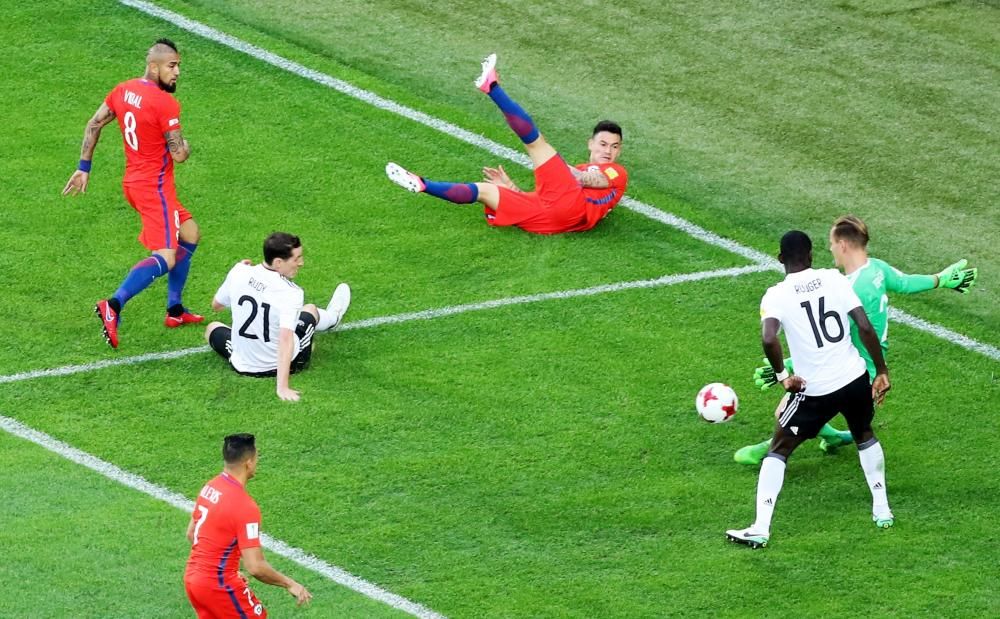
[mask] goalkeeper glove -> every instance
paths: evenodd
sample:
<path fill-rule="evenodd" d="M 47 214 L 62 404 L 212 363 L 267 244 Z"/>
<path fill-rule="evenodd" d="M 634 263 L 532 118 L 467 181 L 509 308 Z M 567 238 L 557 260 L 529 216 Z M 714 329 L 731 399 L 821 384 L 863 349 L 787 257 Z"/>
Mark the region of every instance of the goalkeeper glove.
<path fill-rule="evenodd" d="M 978 276 L 978 269 L 974 268 L 965 268 L 967 265 L 967 260 L 963 259 L 946 268 L 941 273 L 937 274 L 938 280 L 938 287 L 951 289 L 966 295 L 975 283 Z"/>
<path fill-rule="evenodd" d="M 776 372 L 765 357 L 765 365 L 755 369 L 754 376 L 754 383 L 761 391 L 765 391 L 779 382 L 776 379 Z M 789 358 L 784 360 L 785 371 L 793 373 L 792 360 Z"/>
<path fill-rule="evenodd" d="M 967 294 L 976 281 L 978 276 L 978 268 L 972 268 L 970 269 L 965 269 L 961 271 L 962 277 L 961 281 L 952 289 L 962 294 Z"/>

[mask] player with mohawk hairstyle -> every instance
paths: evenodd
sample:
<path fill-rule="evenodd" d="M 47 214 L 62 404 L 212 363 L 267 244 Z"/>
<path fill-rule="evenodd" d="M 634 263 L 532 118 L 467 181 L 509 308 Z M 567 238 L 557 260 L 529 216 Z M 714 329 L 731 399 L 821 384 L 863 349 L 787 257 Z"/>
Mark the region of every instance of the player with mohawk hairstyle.
<path fill-rule="evenodd" d="M 133 266 L 118 289 L 109 297 L 97 302 L 95 310 L 101 321 L 105 339 L 113 349 L 119 346 L 118 330 L 120 314 L 126 303 L 162 275 L 167 275 L 168 299 L 164 326 L 171 328 L 203 321 L 203 316 L 188 311 L 183 305 L 181 297 L 200 236 L 197 224 L 178 199 L 174 183 L 173 164 L 186 161 L 192 151 L 182 134 L 179 103 L 173 96 L 180 73 L 180 58 L 176 44 L 166 38 L 157 40 L 147 51 L 144 76 L 117 85 L 106 97 L 86 126 L 78 167 L 64 187 L 63 196 L 86 192 L 92 167 L 92 158 L 103 127 L 117 119 L 122 135 L 126 161 L 126 169 L 122 185 L 126 200 L 140 215 L 143 226 L 138 241 L 153 253 Z"/>

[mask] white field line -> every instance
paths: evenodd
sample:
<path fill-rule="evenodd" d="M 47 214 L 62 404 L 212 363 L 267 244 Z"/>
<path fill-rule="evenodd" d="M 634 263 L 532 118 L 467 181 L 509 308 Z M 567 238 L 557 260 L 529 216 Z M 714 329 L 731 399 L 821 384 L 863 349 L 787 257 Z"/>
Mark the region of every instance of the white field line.
<path fill-rule="evenodd" d="M 82 465 L 114 481 L 169 504 L 187 513 L 191 513 L 194 508 L 194 502 L 181 495 L 80 450 L 49 435 L 31 428 L 11 418 L 0 415 L 0 428 L 11 434 L 36 444 L 75 463 Z M 261 534 L 262 544 L 265 548 L 331 580 L 366 596 L 417 617 L 428 619 L 443 619 L 442 615 L 379 587 L 269 535 Z"/>
<path fill-rule="evenodd" d="M 497 299 L 480 302 L 372 318 L 342 324 L 336 329 L 341 331 L 390 325 L 417 320 L 427 320 L 469 312 L 492 309 L 507 306 L 586 296 L 591 296 L 633 289 L 652 288 L 721 277 L 734 277 L 750 273 L 766 271 L 769 267 L 757 264 L 740 267 L 665 276 L 654 279 L 619 282 L 580 289 L 576 289 Z M 89 372 L 109 367 L 138 364 L 149 361 L 172 359 L 210 351 L 207 345 L 173 351 L 145 354 L 76 365 L 72 365 L 0 376 L 0 384 L 17 382 L 39 378 L 63 376 Z"/>
<path fill-rule="evenodd" d="M 435 318 L 466 312 L 545 300 L 586 296 L 635 288 L 645 288 L 723 276 L 734 276 L 767 270 L 781 270 L 776 261 L 768 255 L 706 230 L 679 217 L 625 196 L 621 202 L 622 206 L 684 232 L 709 244 L 720 247 L 753 261 L 754 265 L 736 268 L 600 286 L 591 288 L 518 297 L 370 319 L 342 325 L 340 329 L 345 330 Z M 494 155 L 530 168 L 532 163 L 526 155 L 454 125 L 309 68 L 176 13 L 141 0 L 118 0 L 123 4 L 282 69 L 331 88 L 381 109 L 395 113 L 484 149 Z M 145 480 L 7 417 L 0 416 L 0 425 L 5 431 L 30 441 L 114 480 L 190 513 L 194 503 L 180 495 Z M 418 617 L 436 618 L 440 615 L 418 604 L 384 590 L 264 533 L 262 540 L 265 547 L 342 585 Z M 149 354 L 52 369 L 0 376 L 0 384 L 50 376 L 60 376 L 153 360 L 177 358 L 210 350 L 206 345 L 182 350 Z M 890 316 L 894 319 L 1000 361 L 1000 350 L 892 308 Z"/>
<path fill-rule="evenodd" d="M 168 22 L 178 27 L 301 77 L 325 86 L 378 108 L 412 120 L 487 151 L 496 156 L 516 163 L 528 168 L 532 167 L 530 158 L 522 152 L 514 150 L 458 126 L 395 102 L 341 80 L 307 67 L 179 14 L 141 0 L 118 0 L 122 4 Z M 717 235 L 679 217 L 663 212 L 648 204 L 626 197 L 621 201 L 621 205 L 643 215 L 680 230 L 706 243 L 720 247 L 756 263 L 775 263 L 774 259 L 758 251 Z M 472 75 L 466 85 L 472 90 Z"/>
<path fill-rule="evenodd" d="M 122 4 L 168 22 L 180 28 L 322 85 L 386 111 L 402 116 L 485 150 L 496 156 L 531 168 L 531 161 L 524 153 L 509 148 L 457 126 L 395 102 L 341 80 L 307 67 L 179 14 L 141 0 L 117 0 Z M 682 218 L 626 196 L 621 200 L 621 205 L 645 216 L 681 231 L 708 244 L 719 247 L 746 258 L 757 264 L 766 265 L 777 271 L 783 271 L 774 257 L 720 236 Z M 949 340 L 962 347 L 983 354 L 996 360 L 1000 360 L 996 347 L 982 343 L 901 311 L 893 310 L 889 317 L 899 322 Z"/>
<path fill-rule="evenodd" d="M 994 360 L 1000 361 L 1000 349 L 989 344 L 983 343 L 939 325 L 932 323 L 894 307 L 889 307 L 889 314 L 890 318 L 901 323 L 951 342 L 965 349 L 979 353 Z"/>

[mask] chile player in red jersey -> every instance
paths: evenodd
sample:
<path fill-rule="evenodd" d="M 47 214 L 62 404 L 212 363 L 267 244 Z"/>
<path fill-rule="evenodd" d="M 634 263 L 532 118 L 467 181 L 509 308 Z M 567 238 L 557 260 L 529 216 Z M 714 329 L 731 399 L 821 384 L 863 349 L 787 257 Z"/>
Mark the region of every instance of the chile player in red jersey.
<path fill-rule="evenodd" d="M 261 582 L 285 588 L 302 605 L 313 597 L 302 585 L 272 568 L 263 555 L 260 538 L 261 511 L 245 489 L 246 483 L 255 475 L 258 459 L 254 436 L 250 434 L 235 434 L 225 437 L 223 447 L 224 469 L 222 473 L 205 484 L 198 496 L 186 536 L 192 546 L 184 577 L 185 588 L 189 599 L 199 618 L 266 618 L 267 613 L 238 571 L 241 557 L 248 572 Z"/>
<path fill-rule="evenodd" d="M 160 39 L 147 51 L 145 76 L 118 84 L 107 96 L 86 126 L 79 165 L 64 188 L 63 195 L 86 193 L 94 151 L 104 126 L 117 119 L 123 138 L 126 161 L 126 169 L 122 185 L 126 200 L 141 216 L 142 230 L 138 240 L 153 254 L 134 265 L 117 291 L 110 297 L 97 303 L 95 309 L 102 322 L 105 338 L 113 348 L 117 348 L 119 315 L 127 301 L 150 285 L 158 277 L 168 274 L 168 296 L 165 326 L 172 328 L 203 321 L 203 317 L 188 311 L 181 302 L 181 294 L 189 272 L 191 259 L 199 240 L 198 226 L 178 200 L 174 184 L 174 162 L 181 163 L 189 157 L 191 150 L 181 131 L 179 104 L 173 96 L 180 72 L 180 58 L 175 44 L 168 39 Z"/>
<path fill-rule="evenodd" d="M 589 163 L 569 166 L 562 157 L 541 135 L 528 114 L 504 92 L 498 83 L 496 68 L 496 53 L 483 60 L 481 74 L 474 84 L 489 96 L 504 114 L 509 125 L 520 138 L 533 162 L 536 187 L 534 192 L 524 192 L 513 183 L 502 167 L 483 169 L 486 181 L 477 183 L 436 182 L 418 176 L 393 163 L 386 165 L 386 173 L 393 182 L 412 192 L 422 192 L 458 204 L 478 202 L 483 203 L 487 223 L 493 226 L 516 226 L 531 233 L 548 234 L 589 230 L 608 214 L 623 196 L 628 178 L 625 168 L 615 162 L 621 150 L 622 132 L 618 124 L 602 120 L 594 129 L 588 144 L 590 154 Z"/>

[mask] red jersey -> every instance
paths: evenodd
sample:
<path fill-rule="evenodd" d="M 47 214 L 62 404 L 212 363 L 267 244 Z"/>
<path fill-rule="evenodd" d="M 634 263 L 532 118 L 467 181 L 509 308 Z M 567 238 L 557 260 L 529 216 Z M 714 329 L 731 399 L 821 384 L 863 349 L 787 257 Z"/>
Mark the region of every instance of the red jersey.
<path fill-rule="evenodd" d="M 199 582 L 220 587 L 228 586 L 240 590 L 245 586 L 237 574 L 242 550 L 260 546 L 260 511 L 257 505 L 237 480 L 223 472 L 205 485 L 197 498 L 192 516 L 195 523 L 193 544 L 185 572 L 185 582 Z"/>
<path fill-rule="evenodd" d="M 173 159 L 169 154 L 164 133 L 180 129 L 180 105 L 172 95 L 160 89 L 154 82 L 140 77 L 118 84 L 106 97 L 105 103 L 115 115 L 123 136 L 126 161 L 126 170 L 122 185 L 146 185 L 156 189 L 164 184 L 173 185 Z"/>
<path fill-rule="evenodd" d="M 628 180 L 626 169 L 617 163 L 603 164 L 595 164 L 585 163 L 574 166 L 579 170 L 586 171 L 599 170 L 609 179 L 609 187 L 600 189 L 584 187 L 582 190 L 586 207 L 586 220 L 576 227 L 569 231 L 579 231 L 591 229 L 614 208 L 624 195 Z"/>
<path fill-rule="evenodd" d="M 528 232 L 540 234 L 552 234 L 590 230 L 608 214 L 623 196 L 628 178 L 625 169 L 617 164 L 578 164 L 574 168 L 584 171 L 596 170 L 602 172 L 609 181 L 609 187 L 599 189 L 582 187 L 579 181 L 574 177 L 561 156 L 554 156 L 534 170 L 536 185 L 533 192 L 521 192 L 498 186 L 500 197 L 497 209 L 484 206 L 484 212 L 490 226 L 517 226 Z"/>

